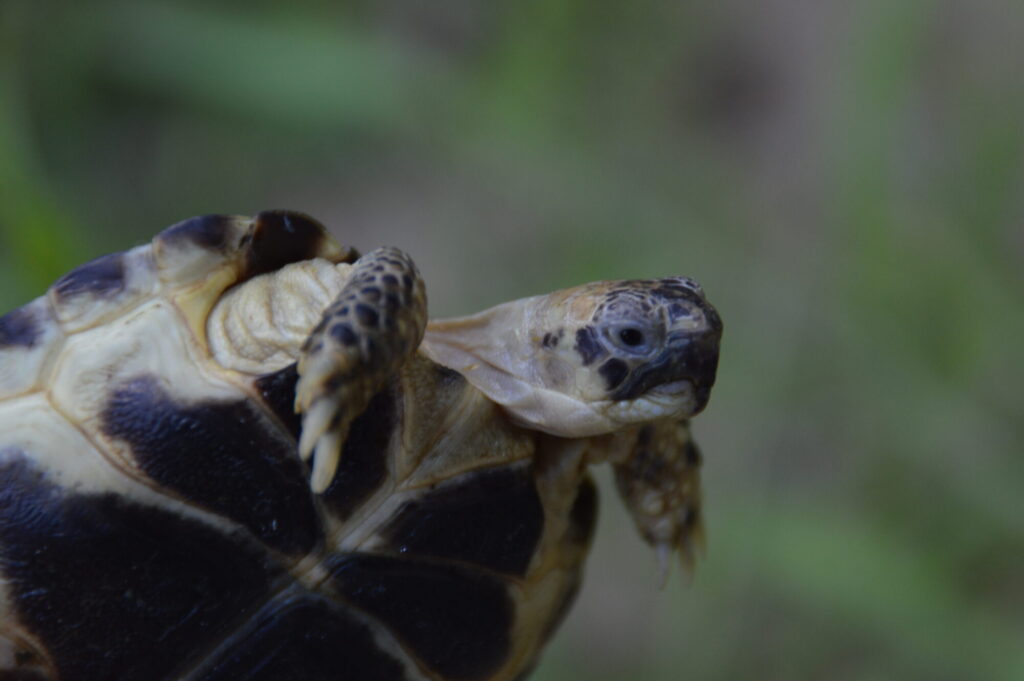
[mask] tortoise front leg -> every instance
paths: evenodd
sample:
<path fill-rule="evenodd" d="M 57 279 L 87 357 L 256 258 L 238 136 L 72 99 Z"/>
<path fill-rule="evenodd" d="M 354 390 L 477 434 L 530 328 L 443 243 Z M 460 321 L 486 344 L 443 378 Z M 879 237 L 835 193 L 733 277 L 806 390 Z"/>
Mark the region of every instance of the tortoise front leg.
<path fill-rule="evenodd" d="M 351 423 L 366 407 L 370 400 L 415 352 L 423 336 L 427 318 L 425 287 L 411 258 L 396 248 L 380 248 L 365 255 L 356 262 L 345 285 L 304 344 L 298 364 L 299 380 L 296 392 L 296 411 L 303 414 L 303 426 L 299 449 L 301 457 L 306 461 L 315 453 L 311 483 L 314 492 L 323 492 L 332 480 L 339 461 L 341 448 Z"/>
<path fill-rule="evenodd" d="M 700 454 L 690 434 L 688 420 L 665 419 L 647 425 L 637 430 L 635 441 L 626 456 L 614 463 L 617 488 L 644 540 L 656 550 L 663 584 L 667 578 L 670 558 L 678 549 L 685 569 L 692 570 L 696 552 L 704 546 L 704 532 L 701 513 Z"/>

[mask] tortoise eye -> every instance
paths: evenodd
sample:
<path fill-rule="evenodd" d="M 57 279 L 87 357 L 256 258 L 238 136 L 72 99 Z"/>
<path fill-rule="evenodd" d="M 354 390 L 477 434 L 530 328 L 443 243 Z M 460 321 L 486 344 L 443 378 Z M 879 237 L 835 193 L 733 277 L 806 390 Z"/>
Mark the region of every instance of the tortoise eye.
<path fill-rule="evenodd" d="M 645 339 L 643 334 L 640 330 L 630 327 L 619 331 L 619 338 L 625 346 L 636 347 L 642 345 Z"/>

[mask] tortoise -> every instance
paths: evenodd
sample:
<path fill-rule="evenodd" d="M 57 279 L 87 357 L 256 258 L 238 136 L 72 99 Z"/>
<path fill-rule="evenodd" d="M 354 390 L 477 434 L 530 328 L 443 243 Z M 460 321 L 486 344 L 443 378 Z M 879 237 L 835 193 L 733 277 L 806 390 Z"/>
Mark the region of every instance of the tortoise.
<path fill-rule="evenodd" d="M 722 323 L 696 283 L 684 277 L 597 283 L 500 305 L 470 317 L 427 323 L 425 287 L 410 257 L 391 247 L 360 254 L 335 242 L 317 221 L 300 213 L 268 210 L 253 217 L 196 217 L 163 230 L 150 244 L 88 262 L 58 280 L 44 295 L 0 319 L 0 679 L 76 681 L 498 680 L 525 678 L 574 599 L 596 519 L 596 493 L 587 465 L 609 461 L 636 525 L 664 563 L 676 551 L 689 561 L 700 539 L 698 455 L 686 421 L 706 405 L 715 376 Z"/>

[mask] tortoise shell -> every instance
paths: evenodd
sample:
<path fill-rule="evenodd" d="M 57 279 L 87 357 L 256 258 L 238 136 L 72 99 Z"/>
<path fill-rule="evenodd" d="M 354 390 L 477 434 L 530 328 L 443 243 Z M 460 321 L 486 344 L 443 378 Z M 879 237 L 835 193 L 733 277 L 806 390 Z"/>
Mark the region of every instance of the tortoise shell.
<path fill-rule="evenodd" d="M 47 295 L 0 319 L 0 536 L 2 663 L 19 679 L 161 679 L 498 679 L 528 647 L 516 630 L 533 626 L 532 602 L 554 593 L 552 620 L 577 583 L 578 562 L 593 528 L 595 496 L 588 482 L 564 508 L 545 508 L 534 480 L 533 444 L 516 429 L 492 433 L 446 428 L 447 437 L 500 441 L 501 451 L 481 452 L 465 441 L 462 450 L 482 453 L 469 462 L 430 456 L 434 428 L 467 388 L 461 376 L 419 357 L 373 400 L 349 431 L 336 478 L 322 495 L 312 495 L 306 469 L 294 454 L 300 425 L 292 407 L 297 376 L 294 363 L 256 376 L 226 370 L 210 359 L 204 325 L 215 300 L 240 281 L 314 256 L 338 263 L 352 257 L 325 237 L 320 227 L 296 216 L 270 213 L 248 220 L 210 216 L 175 225 L 146 246 L 92 261 L 57 281 Z M 577 558 L 560 551 L 567 565 L 542 564 L 540 546 L 567 543 L 581 547 Z M 465 413 L 464 423 L 487 421 Z"/>
<path fill-rule="evenodd" d="M 266 212 L 251 219 L 208 215 L 167 228 L 148 245 L 91 261 L 59 279 L 45 295 L 0 319 L 0 679 L 149 681 L 491 680 L 518 678 L 528 671 L 575 596 L 596 517 L 596 491 L 583 466 L 565 466 L 551 436 L 519 426 L 457 372 L 415 353 L 376 390 L 347 432 L 336 472 L 321 494 L 311 490 L 309 469 L 296 452 L 303 424 L 295 411 L 298 349 L 264 353 L 258 359 L 227 368 L 211 347 L 227 326 L 211 324 L 221 303 L 240 285 L 302 266 L 317 281 L 343 276 L 358 254 L 336 244 L 316 221 L 296 213 Z M 328 285 L 304 291 L 307 310 L 288 312 L 306 336 L 329 306 L 334 292 Z M 690 482 L 687 534 L 697 529 L 696 453 L 690 445 L 673 480 Z"/>

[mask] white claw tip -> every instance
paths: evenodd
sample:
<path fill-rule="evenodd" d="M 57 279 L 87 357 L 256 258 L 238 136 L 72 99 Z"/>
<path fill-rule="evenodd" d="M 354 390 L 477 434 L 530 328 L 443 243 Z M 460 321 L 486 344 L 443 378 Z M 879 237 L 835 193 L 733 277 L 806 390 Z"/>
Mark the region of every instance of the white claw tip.
<path fill-rule="evenodd" d="M 328 432 L 323 435 L 316 444 L 314 461 L 310 484 L 314 493 L 321 493 L 325 491 L 335 475 L 340 457 L 341 435 L 336 432 Z"/>
<path fill-rule="evenodd" d="M 314 402 L 309 408 L 304 417 L 302 432 L 299 444 L 299 456 L 304 461 L 308 461 L 330 425 L 331 421 L 337 412 L 337 405 L 331 399 L 321 399 Z"/>

